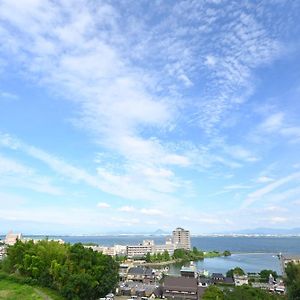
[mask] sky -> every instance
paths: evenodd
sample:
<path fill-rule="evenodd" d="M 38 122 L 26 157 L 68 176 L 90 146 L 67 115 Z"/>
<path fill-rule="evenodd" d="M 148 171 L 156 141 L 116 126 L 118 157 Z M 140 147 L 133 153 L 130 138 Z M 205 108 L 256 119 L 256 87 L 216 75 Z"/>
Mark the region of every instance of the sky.
<path fill-rule="evenodd" d="M 299 20 L 300 2 L 287 0 L 239 1 L 214 0 L 164 1 L 94 1 L 0 0 L 0 233 L 4 234 L 9 230 L 32 234 L 94 234 L 118 232 L 152 232 L 158 229 L 169 231 L 178 226 L 188 229 L 193 233 L 230 232 L 257 227 L 286 228 L 300 227 L 300 26 Z"/>

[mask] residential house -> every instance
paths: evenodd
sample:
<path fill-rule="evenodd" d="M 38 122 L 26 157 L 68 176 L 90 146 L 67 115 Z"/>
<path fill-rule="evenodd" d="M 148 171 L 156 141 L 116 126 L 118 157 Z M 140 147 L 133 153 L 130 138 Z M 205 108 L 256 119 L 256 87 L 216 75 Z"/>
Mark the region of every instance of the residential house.
<path fill-rule="evenodd" d="M 163 296 L 168 299 L 176 299 L 180 300 L 184 299 L 197 300 L 198 298 L 198 282 L 196 278 L 186 277 L 178 277 L 168 276 L 164 278 L 163 287 Z"/>

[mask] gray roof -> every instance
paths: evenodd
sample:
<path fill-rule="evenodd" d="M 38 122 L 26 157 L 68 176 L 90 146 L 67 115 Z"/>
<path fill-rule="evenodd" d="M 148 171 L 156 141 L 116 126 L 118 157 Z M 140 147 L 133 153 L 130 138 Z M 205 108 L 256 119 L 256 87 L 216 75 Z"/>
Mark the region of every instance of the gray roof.
<path fill-rule="evenodd" d="M 133 275 L 144 275 L 149 276 L 153 275 L 153 270 L 148 268 L 137 267 L 133 267 L 128 270 L 128 274 Z"/>
<path fill-rule="evenodd" d="M 225 277 L 224 279 L 224 283 L 231 284 L 235 283 L 234 282 L 234 279 L 231 277 Z"/>
<path fill-rule="evenodd" d="M 173 290 L 188 291 L 192 291 L 197 292 L 198 284 L 197 285 L 197 280 L 196 278 L 188 277 L 176 277 L 166 276 L 164 280 L 164 289 L 167 290 Z"/>
<path fill-rule="evenodd" d="M 200 283 L 208 283 L 208 285 L 211 281 L 211 279 L 209 278 L 204 277 L 200 277 L 199 280 Z"/>
<path fill-rule="evenodd" d="M 212 273 L 212 278 L 224 278 L 224 275 L 221 273 Z"/>

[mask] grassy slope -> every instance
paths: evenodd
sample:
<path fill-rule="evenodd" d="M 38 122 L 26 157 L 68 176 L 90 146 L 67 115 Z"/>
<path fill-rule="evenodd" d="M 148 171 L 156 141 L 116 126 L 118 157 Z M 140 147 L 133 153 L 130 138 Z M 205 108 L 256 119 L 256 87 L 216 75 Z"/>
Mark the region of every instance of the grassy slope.
<path fill-rule="evenodd" d="M 26 300 L 59 300 L 63 299 L 54 292 L 45 288 L 35 287 L 24 284 L 17 283 L 13 282 L 8 279 L 0 279 L 0 300 L 4 299 L 9 300 L 21 300 L 19 299 Z"/>

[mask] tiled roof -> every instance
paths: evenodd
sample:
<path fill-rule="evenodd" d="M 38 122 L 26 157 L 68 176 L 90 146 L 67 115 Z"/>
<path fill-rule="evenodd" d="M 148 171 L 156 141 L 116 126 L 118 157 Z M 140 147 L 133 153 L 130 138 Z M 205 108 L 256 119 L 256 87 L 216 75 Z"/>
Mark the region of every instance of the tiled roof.
<path fill-rule="evenodd" d="M 164 289 L 167 290 L 173 290 L 188 291 L 192 291 L 196 292 L 198 287 L 197 280 L 196 278 L 186 277 L 176 277 L 167 276 L 164 280 Z"/>

